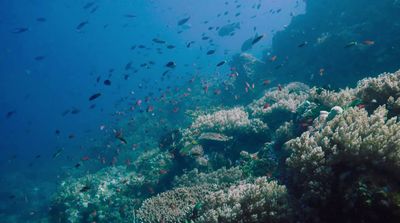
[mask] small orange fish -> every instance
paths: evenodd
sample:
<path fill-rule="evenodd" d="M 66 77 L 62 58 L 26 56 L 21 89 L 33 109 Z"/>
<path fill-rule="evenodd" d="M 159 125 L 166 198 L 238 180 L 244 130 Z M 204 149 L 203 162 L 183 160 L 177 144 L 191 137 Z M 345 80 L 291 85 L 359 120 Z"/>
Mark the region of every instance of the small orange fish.
<path fill-rule="evenodd" d="M 256 160 L 260 159 L 259 158 L 257 153 L 253 154 L 251 154 L 251 159 Z"/>
<path fill-rule="evenodd" d="M 376 44 L 375 43 L 375 41 L 370 40 L 367 40 L 363 41 L 363 44 L 369 46 Z"/>
<path fill-rule="evenodd" d="M 279 83 L 278 88 L 279 89 L 277 90 L 282 91 L 282 87 Z"/>
<path fill-rule="evenodd" d="M 263 85 L 267 85 L 271 83 L 271 81 L 269 80 L 264 80 L 263 83 Z"/>
<path fill-rule="evenodd" d="M 162 169 L 158 171 L 160 172 L 159 173 L 162 175 L 167 174 L 165 173 L 169 173 L 167 172 L 169 171 Z"/>
<path fill-rule="evenodd" d="M 360 104 L 356 106 L 360 109 L 366 108 L 365 107 L 365 105 L 364 104 Z"/>
<path fill-rule="evenodd" d="M 84 156 L 80 159 L 83 161 L 88 161 L 90 159 L 89 156 Z"/>
<path fill-rule="evenodd" d="M 238 76 L 237 73 L 233 73 L 229 74 L 229 77 L 233 78 Z"/>
<path fill-rule="evenodd" d="M 114 156 L 112 159 L 111 163 L 114 167 L 117 162 L 117 158 Z"/>
<path fill-rule="evenodd" d="M 146 110 L 148 112 L 153 112 L 154 110 L 154 106 L 150 105 L 149 105 Z"/>
<path fill-rule="evenodd" d="M 273 56 L 269 59 L 272 63 L 273 62 L 277 59 L 277 56 L 275 55 Z"/>
<path fill-rule="evenodd" d="M 208 85 L 204 85 L 206 86 L 203 86 L 204 93 L 207 94 L 208 92 L 208 87 L 209 89 Z"/>
<path fill-rule="evenodd" d="M 179 111 L 179 107 L 175 107 L 172 111 L 174 112 L 172 113 L 177 113 Z"/>
<path fill-rule="evenodd" d="M 214 92 L 215 95 L 220 95 L 221 94 L 221 90 L 220 89 L 216 89 Z"/>
<path fill-rule="evenodd" d="M 270 106 L 270 104 L 269 103 L 265 103 L 263 107 L 264 109 L 268 109 Z"/>

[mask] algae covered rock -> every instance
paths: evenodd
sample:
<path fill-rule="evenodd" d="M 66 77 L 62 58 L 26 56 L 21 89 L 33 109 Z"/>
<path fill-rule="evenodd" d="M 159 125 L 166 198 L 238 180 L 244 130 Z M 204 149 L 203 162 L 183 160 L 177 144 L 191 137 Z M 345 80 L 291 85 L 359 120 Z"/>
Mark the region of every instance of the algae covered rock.
<path fill-rule="evenodd" d="M 127 171 L 125 167 L 118 166 L 106 168 L 94 174 L 87 175 L 81 178 L 67 180 L 62 182 L 58 191 L 53 200 L 53 207 L 51 213 L 52 219 L 56 222 L 131 222 L 135 219 L 134 210 L 141 202 L 141 196 L 139 188 L 144 184 L 144 178 L 133 172 Z"/>

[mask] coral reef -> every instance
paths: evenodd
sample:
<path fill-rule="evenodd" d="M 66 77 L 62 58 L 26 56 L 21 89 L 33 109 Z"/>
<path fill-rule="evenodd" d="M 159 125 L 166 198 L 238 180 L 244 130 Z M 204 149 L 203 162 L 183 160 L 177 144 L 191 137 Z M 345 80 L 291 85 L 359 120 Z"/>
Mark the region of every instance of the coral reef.
<path fill-rule="evenodd" d="M 333 91 L 320 88 L 309 88 L 305 84 L 295 83 L 266 91 L 264 95 L 246 106 L 193 112 L 193 120 L 187 128 L 170 131 L 160 135 L 159 149 L 149 150 L 136 157 L 135 162 L 127 168 L 119 167 L 107 168 L 97 173 L 63 182 L 54 200 L 53 216 L 56 222 L 132 222 L 138 219 L 145 223 L 165 222 L 347 222 L 396 222 L 400 217 L 400 122 L 398 118 L 400 107 L 400 72 L 362 80 L 356 88 Z"/>
<path fill-rule="evenodd" d="M 380 105 L 388 104 L 387 108 L 390 116 L 394 116 L 400 114 L 400 109 L 399 105 L 400 97 L 400 71 L 393 73 L 385 73 L 380 75 L 376 78 L 366 78 L 358 82 L 356 94 L 360 100 L 360 104 L 364 107 L 369 111 L 376 109 Z"/>
<path fill-rule="evenodd" d="M 234 167 L 227 169 L 225 167 L 209 173 L 205 173 L 201 172 L 197 169 L 188 172 L 178 177 L 175 177 L 174 183 L 175 187 L 190 187 L 198 185 L 209 184 L 218 185 L 223 187 L 228 186 L 240 181 L 240 180 L 244 180 L 245 177 L 242 171 L 239 167 Z"/>
<path fill-rule="evenodd" d="M 178 188 L 160 194 L 154 197 L 145 200 L 140 208 L 137 212 L 139 219 L 146 223 L 157 223 L 161 222 L 168 223 L 175 223 L 184 222 L 192 216 L 197 203 L 201 201 L 205 196 L 209 194 L 217 188 L 211 185 L 200 185 L 202 186 L 184 187 Z"/>
<path fill-rule="evenodd" d="M 203 132 L 210 131 L 223 133 L 227 134 L 239 131 L 245 131 L 251 127 L 251 121 L 247 113 L 243 107 L 238 107 L 228 110 L 223 110 L 210 114 L 202 115 L 196 118 L 196 119 L 192 124 L 190 128 L 192 132 L 198 132 L 196 131 Z"/>
<path fill-rule="evenodd" d="M 288 178 L 290 187 L 293 192 L 307 208 L 303 210 L 316 211 L 308 216 L 319 216 L 323 222 L 336 222 L 344 219 L 358 221 L 371 221 L 375 221 L 384 216 L 395 219 L 400 217 L 400 204 L 397 198 L 400 192 L 400 188 L 397 183 L 400 179 L 398 174 L 400 170 L 400 123 L 394 118 L 388 119 L 386 107 L 379 107 L 370 116 L 364 109 L 351 108 L 327 122 L 324 128 L 314 131 L 306 131 L 301 137 L 291 140 L 286 144 L 292 153 L 287 162 L 290 174 Z"/>
<path fill-rule="evenodd" d="M 339 91 L 337 92 L 328 90 L 321 88 L 314 87 L 310 89 L 310 100 L 315 102 L 319 104 L 325 109 L 329 109 L 335 106 L 339 106 L 343 107 L 348 106 L 355 100 L 356 96 L 355 97 L 356 90 L 347 88 Z"/>
<path fill-rule="evenodd" d="M 284 87 L 273 88 L 272 90 L 266 92 L 264 96 L 247 106 L 252 116 L 253 117 L 261 119 L 263 122 L 267 123 L 270 128 L 275 129 L 279 127 L 283 122 L 293 119 L 293 116 L 298 108 L 308 97 L 308 93 L 309 87 L 301 83 L 291 83 Z"/>
<path fill-rule="evenodd" d="M 59 190 L 54 199 L 54 204 L 51 212 L 54 222 L 131 222 L 135 219 L 134 212 L 135 207 L 139 206 L 141 197 L 140 188 L 144 182 L 144 178 L 132 172 L 127 171 L 125 167 L 110 167 L 102 170 L 94 174 L 87 175 L 81 178 L 67 180 L 62 182 Z"/>
<path fill-rule="evenodd" d="M 232 186 L 226 190 L 221 190 L 212 193 L 206 196 L 203 202 L 203 205 L 197 213 L 198 217 L 193 221 L 197 223 L 206 223 L 251 222 L 287 222 L 290 218 L 290 207 L 288 207 L 288 197 L 285 186 L 278 185 L 277 181 L 268 181 L 265 177 L 254 180 L 254 183 L 249 183 L 243 182 L 236 185 Z"/>

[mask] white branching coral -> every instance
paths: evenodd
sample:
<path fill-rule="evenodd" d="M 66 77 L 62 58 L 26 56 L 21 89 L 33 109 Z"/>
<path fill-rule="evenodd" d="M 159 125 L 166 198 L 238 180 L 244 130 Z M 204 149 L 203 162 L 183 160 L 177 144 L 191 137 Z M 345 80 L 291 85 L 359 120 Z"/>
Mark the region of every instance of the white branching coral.
<path fill-rule="evenodd" d="M 193 221 L 197 223 L 217 223 L 240 222 L 244 223 L 249 222 L 283 222 L 289 218 L 290 209 L 288 205 L 286 186 L 279 185 L 276 181 L 269 181 L 264 177 L 255 180 L 255 183 L 249 183 L 243 182 L 224 190 L 220 190 L 210 194 L 205 197 L 202 208 L 199 210 L 198 217 Z"/>
<path fill-rule="evenodd" d="M 380 105 L 386 103 L 388 99 L 392 96 L 396 99 L 400 96 L 400 71 L 393 73 L 384 73 L 380 75 L 376 78 L 366 78 L 358 82 L 357 90 L 357 94 L 363 102 L 368 103 L 375 101 Z"/>
<path fill-rule="evenodd" d="M 322 106 L 326 108 L 331 108 L 335 106 L 340 106 L 342 107 L 347 106 L 356 98 L 355 94 L 357 92 L 353 89 L 348 88 L 344 89 L 341 90 L 337 92 L 335 91 L 331 91 L 324 89 L 314 87 L 310 89 L 310 100 L 316 102 Z"/>
<path fill-rule="evenodd" d="M 175 178 L 174 184 L 180 187 L 184 186 L 187 187 L 198 185 L 207 184 L 214 184 L 218 185 L 222 187 L 226 185 L 230 185 L 244 179 L 244 175 L 242 171 L 239 167 L 234 167 L 227 169 L 225 167 L 209 173 L 204 173 L 200 172 L 196 169 L 195 169 Z"/>
<path fill-rule="evenodd" d="M 264 96 L 250 104 L 248 108 L 253 116 L 261 119 L 269 124 L 270 118 L 281 116 L 292 113 L 295 113 L 298 106 L 304 102 L 308 97 L 308 86 L 301 83 L 294 82 L 280 89 L 276 89 L 266 92 Z M 290 115 L 287 116 L 290 117 Z"/>
<path fill-rule="evenodd" d="M 235 130 L 239 130 L 247 128 L 250 126 L 251 122 L 248 115 L 246 111 L 244 111 L 243 107 L 238 107 L 228 110 L 221 110 L 211 114 L 202 115 L 198 117 L 191 125 L 191 129 L 195 129 L 201 131 L 208 131 L 225 132 Z"/>
<path fill-rule="evenodd" d="M 183 222 L 191 216 L 194 209 L 197 203 L 201 201 L 205 196 L 216 190 L 215 186 L 209 185 L 201 185 L 203 186 L 183 187 L 174 189 L 160 194 L 154 197 L 152 197 L 144 201 L 137 213 L 140 220 L 145 223 L 158 223 L 162 222 L 167 223 L 176 223 Z"/>
<path fill-rule="evenodd" d="M 370 184 L 370 188 L 379 188 L 384 181 L 387 186 L 398 180 L 398 174 L 400 170 L 400 124 L 396 118 L 387 118 L 388 110 L 384 107 L 378 107 L 370 117 L 364 109 L 351 108 L 336 116 L 322 128 L 315 131 L 307 131 L 299 137 L 288 142 L 287 146 L 293 154 L 286 160 L 289 168 L 292 191 L 299 195 L 300 200 L 311 207 L 316 208 L 326 208 L 333 204 L 332 198 L 345 200 L 355 196 L 363 199 L 360 203 L 365 202 L 362 207 L 369 207 L 368 203 L 379 195 L 371 194 L 369 199 L 362 197 L 359 193 L 359 188 L 353 189 L 352 184 L 361 185 L 364 178 L 379 179 L 380 183 L 376 183 L 372 180 Z M 386 197 L 382 199 L 386 206 L 396 206 L 394 199 L 389 197 L 389 191 L 398 189 L 386 187 Z M 342 208 L 348 210 L 356 210 L 356 204 L 346 201 L 347 206 Z M 337 195 L 333 196 L 334 190 Z"/>

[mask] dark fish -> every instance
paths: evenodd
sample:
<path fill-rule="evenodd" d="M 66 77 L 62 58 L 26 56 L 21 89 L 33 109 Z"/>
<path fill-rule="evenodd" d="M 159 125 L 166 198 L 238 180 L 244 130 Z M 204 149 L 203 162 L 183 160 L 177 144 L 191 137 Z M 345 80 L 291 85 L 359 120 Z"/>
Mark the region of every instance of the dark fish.
<path fill-rule="evenodd" d="M 55 134 L 58 135 L 60 135 L 60 130 L 56 129 L 58 130 L 55 130 Z"/>
<path fill-rule="evenodd" d="M 52 156 L 53 160 L 54 159 L 60 156 L 61 154 L 64 150 L 64 148 L 61 148 L 57 150 Z"/>
<path fill-rule="evenodd" d="M 128 14 L 123 15 L 127 18 L 135 18 L 136 16 L 137 15 L 129 14 Z"/>
<path fill-rule="evenodd" d="M 254 38 L 250 38 L 245 41 L 243 43 L 241 47 L 241 51 L 243 52 L 251 49 L 253 44 L 252 45 L 253 39 Z"/>
<path fill-rule="evenodd" d="M 301 48 L 307 45 L 309 43 L 306 41 L 298 45 L 299 48 Z"/>
<path fill-rule="evenodd" d="M 80 189 L 80 192 L 86 192 L 91 189 L 90 186 L 85 185 L 85 186 Z"/>
<path fill-rule="evenodd" d="M 37 155 L 36 154 L 35 159 L 39 159 L 41 156 L 42 155 Z"/>
<path fill-rule="evenodd" d="M 354 41 L 351 41 L 353 42 L 348 42 L 350 43 L 346 44 L 344 48 L 349 48 L 357 45 L 358 43 Z"/>
<path fill-rule="evenodd" d="M 168 70 L 167 70 L 163 72 L 162 75 L 163 76 L 164 76 L 170 71 Z"/>
<path fill-rule="evenodd" d="M 85 8 L 85 10 L 90 8 L 95 4 L 94 0 L 93 2 L 89 2 L 84 5 L 83 8 L 84 10 Z"/>
<path fill-rule="evenodd" d="M 175 68 L 176 66 L 175 62 L 171 61 L 169 62 L 165 65 L 165 66 L 169 68 Z"/>
<path fill-rule="evenodd" d="M 215 50 L 209 50 L 209 52 L 208 50 L 206 54 L 208 55 L 211 55 L 215 53 Z"/>
<path fill-rule="evenodd" d="M 182 20 L 179 20 L 177 24 L 178 24 L 178 26 L 184 25 L 186 23 L 190 20 L 190 15 L 189 17 L 181 19 Z"/>
<path fill-rule="evenodd" d="M 15 199 L 17 197 L 15 195 L 11 195 L 10 194 L 9 199 Z"/>
<path fill-rule="evenodd" d="M 111 81 L 109 80 L 104 80 L 103 84 L 104 82 L 104 85 L 109 86 L 111 85 Z"/>
<path fill-rule="evenodd" d="M 47 19 L 43 17 L 40 17 L 36 18 L 36 21 L 39 22 L 46 22 L 47 20 Z"/>
<path fill-rule="evenodd" d="M 97 11 L 97 9 L 100 7 L 96 6 L 89 12 L 92 14 Z"/>
<path fill-rule="evenodd" d="M 88 21 L 84 21 L 80 23 L 76 26 L 76 30 L 80 31 L 83 27 L 84 29 L 84 26 L 88 24 Z"/>
<path fill-rule="evenodd" d="M 82 164 L 78 163 L 74 165 L 75 168 L 79 168 L 81 165 Z"/>
<path fill-rule="evenodd" d="M 187 43 L 186 46 L 187 48 L 191 48 L 190 47 L 194 42 L 195 41 L 191 41 Z"/>
<path fill-rule="evenodd" d="M 156 38 L 153 38 L 152 41 L 156 43 L 162 44 L 166 43 L 166 41 Z"/>
<path fill-rule="evenodd" d="M 170 49 L 174 49 L 176 47 L 173 45 L 168 45 L 167 48 Z"/>
<path fill-rule="evenodd" d="M 116 138 L 119 139 L 123 144 L 127 144 L 127 140 L 125 139 L 121 136 Z"/>
<path fill-rule="evenodd" d="M 69 112 L 70 114 L 70 110 L 68 109 L 66 110 L 62 113 L 62 116 L 66 116 Z"/>
<path fill-rule="evenodd" d="M 76 108 L 74 108 L 71 110 L 71 114 L 76 114 L 80 113 L 80 110 Z"/>
<path fill-rule="evenodd" d="M 89 109 L 94 109 L 96 106 L 96 104 L 91 104 L 93 105 L 90 105 Z"/>
<path fill-rule="evenodd" d="M 12 110 L 14 111 L 10 111 L 6 113 L 6 117 L 7 119 L 12 117 L 12 116 L 16 114 L 16 110 Z"/>
<path fill-rule="evenodd" d="M 29 30 L 29 28 L 23 27 L 19 28 L 16 28 L 11 32 L 17 34 L 23 33 Z"/>
<path fill-rule="evenodd" d="M 125 69 L 126 70 L 128 70 L 132 68 L 132 62 L 130 62 L 126 64 Z"/>
<path fill-rule="evenodd" d="M 225 64 L 227 62 L 225 60 L 220 62 L 215 66 L 219 67 Z"/>
<path fill-rule="evenodd" d="M 45 56 L 36 56 L 34 59 L 37 61 L 41 61 L 45 59 Z"/>
<path fill-rule="evenodd" d="M 253 45 L 260 41 L 264 36 L 265 35 L 262 35 L 255 37 L 252 42 L 252 46 Z"/>
<path fill-rule="evenodd" d="M 221 36 L 226 36 L 233 35 L 236 29 L 240 29 L 240 23 L 232 23 L 221 27 L 218 32 L 218 35 Z"/>
<path fill-rule="evenodd" d="M 95 100 L 97 98 L 101 96 L 101 93 L 97 93 L 93 94 L 93 95 L 89 97 L 89 101 Z"/>

